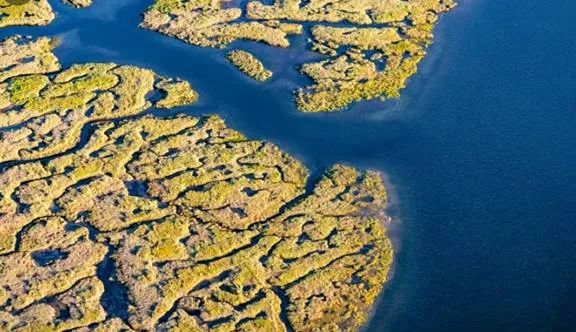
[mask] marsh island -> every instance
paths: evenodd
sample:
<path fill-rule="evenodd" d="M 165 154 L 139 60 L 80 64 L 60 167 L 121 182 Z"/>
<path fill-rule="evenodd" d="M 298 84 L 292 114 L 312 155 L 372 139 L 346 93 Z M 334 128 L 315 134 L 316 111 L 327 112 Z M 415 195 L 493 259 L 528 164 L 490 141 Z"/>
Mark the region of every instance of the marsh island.
<path fill-rule="evenodd" d="M 180 79 L 161 77 L 149 69 L 110 63 L 84 63 L 62 68 L 52 51 L 56 44 L 49 38 L 30 39 L 15 37 L 2 41 L 0 91 L 0 329 L 15 331 L 126 331 L 136 330 L 181 331 L 355 331 L 364 323 L 388 276 L 394 251 L 386 234 L 386 189 L 378 172 L 360 171 L 345 165 L 335 165 L 317 179 L 311 178 L 304 165 L 269 142 L 253 140 L 226 126 L 220 117 L 163 116 L 163 110 L 193 104 L 199 97 L 190 84 Z"/>
<path fill-rule="evenodd" d="M 454 8 L 454 0 L 358 0 L 354 1 L 298 0 L 274 0 L 273 4 L 265 4 L 259 1 L 250 0 L 242 8 L 237 1 L 203 0 L 156 0 L 144 15 L 141 26 L 201 47 L 226 48 L 238 40 L 258 42 L 274 47 L 289 48 L 291 36 L 305 34 L 309 37 L 309 49 L 323 56 L 321 60 L 300 65 L 300 72 L 312 80 L 314 84 L 295 90 L 295 101 L 299 109 L 306 112 L 321 112 L 341 110 L 358 101 L 380 98 L 384 99 L 397 97 L 409 78 L 416 73 L 418 64 L 426 54 L 426 50 L 433 40 L 432 30 L 440 14 Z"/>
<path fill-rule="evenodd" d="M 256 80 L 261 81 L 265 81 L 271 78 L 273 74 L 270 70 L 266 69 L 263 63 L 253 55 L 249 52 L 238 50 L 233 50 L 228 53 L 227 57 L 230 63 L 237 67 L 240 71 Z"/>

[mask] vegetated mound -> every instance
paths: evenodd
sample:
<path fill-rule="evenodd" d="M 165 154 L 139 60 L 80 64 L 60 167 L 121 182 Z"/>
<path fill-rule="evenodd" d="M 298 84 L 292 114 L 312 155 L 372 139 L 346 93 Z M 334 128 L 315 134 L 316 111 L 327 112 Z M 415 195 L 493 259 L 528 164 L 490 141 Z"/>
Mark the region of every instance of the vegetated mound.
<path fill-rule="evenodd" d="M 392 247 L 386 234 L 384 208 L 388 196 L 378 172 L 363 172 L 337 164 L 307 188 L 309 173 L 298 161 L 268 142 L 252 140 L 227 127 L 219 117 L 152 116 L 148 110 L 192 104 L 198 97 L 187 82 L 160 77 L 148 69 L 110 64 L 81 64 L 62 70 L 52 52 L 50 39 L 27 40 L 15 37 L 2 42 L 0 60 L 4 70 L 0 77 L 0 279 L 0 329 L 15 331 L 94 331 L 156 330 L 161 331 L 313 331 L 355 330 L 362 325 L 387 278 L 392 260 Z"/>
<path fill-rule="evenodd" d="M 272 77 L 272 73 L 270 70 L 266 69 L 262 62 L 255 57 L 250 53 L 245 51 L 237 50 L 232 51 L 228 52 L 227 57 L 230 63 L 237 67 L 243 73 L 252 78 L 259 81 L 266 81 Z"/>
<path fill-rule="evenodd" d="M 417 72 L 417 65 L 423 58 L 433 38 L 432 31 L 440 14 L 455 7 L 455 0 L 364 0 L 342 1 L 310 0 L 276 0 L 270 5 L 254 0 L 248 1 L 243 9 L 237 1 L 183 0 L 157 0 L 145 14 L 141 26 L 182 40 L 195 46 L 223 48 L 238 40 L 252 41 L 283 48 L 290 47 L 289 36 L 308 32 L 310 49 L 326 57 L 316 62 L 302 64 L 300 71 L 315 82 L 310 86 L 299 88 L 295 93 L 295 99 L 299 109 L 306 112 L 315 112 L 340 110 L 355 102 L 377 98 L 385 99 L 398 97 L 400 90 L 404 88 L 408 79 Z"/>

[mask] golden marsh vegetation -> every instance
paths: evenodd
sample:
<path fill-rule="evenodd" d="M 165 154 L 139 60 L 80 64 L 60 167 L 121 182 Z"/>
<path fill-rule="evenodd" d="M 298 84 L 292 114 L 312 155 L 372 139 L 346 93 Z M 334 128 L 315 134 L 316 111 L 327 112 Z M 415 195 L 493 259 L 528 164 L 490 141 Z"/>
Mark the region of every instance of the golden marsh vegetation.
<path fill-rule="evenodd" d="M 249 0 L 243 8 L 235 1 L 207 0 L 157 0 L 144 15 L 141 26 L 182 40 L 190 44 L 202 47 L 224 48 L 239 40 L 258 42 L 271 46 L 285 48 L 290 47 L 290 36 L 308 33 L 310 50 L 325 56 L 322 60 L 310 63 L 300 64 L 300 72 L 313 80 L 312 85 L 295 90 L 295 101 L 299 109 L 306 112 L 323 112 L 340 110 L 362 100 L 397 98 L 406 84 L 407 80 L 417 72 L 418 67 L 433 39 L 432 31 L 440 15 L 456 6 L 455 0 L 356 0 L 352 1 L 336 0 L 274 0 L 272 5 L 253 0 Z"/>
<path fill-rule="evenodd" d="M 0 0 L 0 28 L 10 26 L 41 26 L 49 24 L 55 17 L 55 15 L 48 1 L 49 0 Z M 86 7 L 92 4 L 92 0 L 62 0 L 63 2 L 76 7 Z"/>
<path fill-rule="evenodd" d="M 335 164 L 318 179 L 311 179 L 304 165 L 269 142 L 253 140 L 230 128 L 218 116 L 154 116 L 148 112 L 192 104 L 199 98 L 188 82 L 159 76 L 148 69 L 109 63 L 88 63 L 62 68 L 51 50 L 56 44 L 48 38 L 30 39 L 15 37 L 2 41 L 0 88 L 0 301 L 0 330 L 28 331 L 353 331 L 363 325 L 388 276 L 394 253 L 385 229 L 388 218 L 383 212 L 388 196 L 379 173 Z"/>

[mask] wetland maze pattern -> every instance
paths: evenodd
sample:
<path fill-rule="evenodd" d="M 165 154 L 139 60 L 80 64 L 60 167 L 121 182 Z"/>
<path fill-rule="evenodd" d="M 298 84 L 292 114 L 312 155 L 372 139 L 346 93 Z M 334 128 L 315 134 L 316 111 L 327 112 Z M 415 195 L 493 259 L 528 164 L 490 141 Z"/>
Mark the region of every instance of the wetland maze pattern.
<path fill-rule="evenodd" d="M 30 39 L 15 36 L 0 44 L 0 225 L 0 330 L 21 331 L 317 331 L 355 330 L 363 324 L 385 281 L 392 261 L 392 247 L 386 235 L 384 210 L 386 192 L 378 172 L 363 172 L 337 164 L 316 180 L 311 180 L 305 167 L 270 143 L 249 139 L 229 128 L 219 117 L 160 116 L 163 110 L 194 103 L 198 96 L 187 82 L 159 76 L 150 70 L 107 63 L 78 64 L 62 70 L 51 50 L 56 44 L 49 38 Z"/>
<path fill-rule="evenodd" d="M 148 69 L 110 63 L 85 63 L 62 68 L 53 52 L 58 42 L 49 38 L 30 38 L 14 36 L 0 43 L 0 331 L 354 331 L 364 324 L 388 276 L 394 253 L 385 229 L 389 218 L 383 213 L 388 196 L 379 173 L 336 164 L 315 180 L 301 163 L 269 142 L 249 139 L 230 128 L 217 116 L 192 117 L 178 114 L 178 107 L 194 104 L 199 97 L 187 81 L 162 77 Z M 456 6 L 452 0 L 278 0 L 272 1 L 158 0 L 144 13 L 141 26 L 201 47 L 228 48 L 227 59 L 246 75 L 265 82 L 274 75 L 256 55 L 229 46 L 239 39 L 284 48 L 290 47 L 290 35 L 309 34 L 309 48 L 319 54 L 320 61 L 302 64 L 299 70 L 314 83 L 294 91 L 298 109 L 309 112 L 336 111 L 362 100 L 396 97 L 416 68 L 432 39 L 432 30 L 440 14 Z M 46 25 L 56 18 L 47 0 L 0 0 L 0 27 L 24 25 Z M 90 6 L 91 0 L 62 0 L 76 7 Z"/>

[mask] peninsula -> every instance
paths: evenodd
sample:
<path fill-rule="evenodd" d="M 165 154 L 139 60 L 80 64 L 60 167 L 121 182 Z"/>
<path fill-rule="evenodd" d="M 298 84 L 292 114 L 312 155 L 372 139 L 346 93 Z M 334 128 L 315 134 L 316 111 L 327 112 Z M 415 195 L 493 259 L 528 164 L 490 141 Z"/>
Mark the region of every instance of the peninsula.
<path fill-rule="evenodd" d="M 388 218 L 383 212 L 388 196 L 379 173 L 336 164 L 319 178 L 312 178 L 301 163 L 269 142 L 250 139 L 230 128 L 219 117 L 161 116 L 164 109 L 192 105 L 199 97 L 190 84 L 177 78 L 164 78 L 145 68 L 109 63 L 85 63 L 62 68 L 52 51 L 55 44 L 48 38 L 33 39 L 13 37 L 1 42 L 0 111 L 0 318 L 0 330 L 16 331 L 354 331 L 361 328 L 387 279 L 393 259 L 393 249 L 385 231 Z"/>

